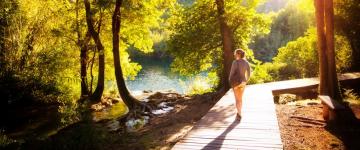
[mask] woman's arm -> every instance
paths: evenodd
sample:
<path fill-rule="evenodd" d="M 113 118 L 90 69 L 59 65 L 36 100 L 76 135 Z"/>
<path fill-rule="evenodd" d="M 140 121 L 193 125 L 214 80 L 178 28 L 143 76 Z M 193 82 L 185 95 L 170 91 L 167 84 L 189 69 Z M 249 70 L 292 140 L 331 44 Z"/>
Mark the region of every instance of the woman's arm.
<path fill-rule="evenodd" d="M 236 63 L 234 60 L 232 63 L 231 69 L 229 75 L 229 80 L 228 78 L 229 82 L 231 82 L 234 77 L 234 76 L 236 69 Z"/>
<path fill-rule="evenodd" d="M 245 82 L 248 82 L 250 78 L 251 72 L 251 68 L 248 62 L 247 63 L 247 72 L 246 70 L 247 74 L 247 81 Z"/>

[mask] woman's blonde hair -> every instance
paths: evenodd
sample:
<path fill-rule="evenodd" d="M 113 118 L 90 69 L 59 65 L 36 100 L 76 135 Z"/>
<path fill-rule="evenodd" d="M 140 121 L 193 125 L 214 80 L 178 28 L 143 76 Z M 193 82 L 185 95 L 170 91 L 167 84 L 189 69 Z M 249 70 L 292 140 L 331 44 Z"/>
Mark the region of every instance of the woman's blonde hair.
<path fill-rule="evenodd" d="M 244 58 L 245 56 L 245 51 L 244 51 L 241 49 L 237 49 L 234 51 L 234 55 L 240 55 L 241 58 Z"/>

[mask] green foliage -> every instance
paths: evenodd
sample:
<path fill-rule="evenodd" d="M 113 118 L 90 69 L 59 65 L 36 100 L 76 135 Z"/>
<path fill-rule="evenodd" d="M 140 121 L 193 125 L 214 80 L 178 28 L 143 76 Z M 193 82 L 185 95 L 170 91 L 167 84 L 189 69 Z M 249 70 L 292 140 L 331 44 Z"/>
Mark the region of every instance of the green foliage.
<path fill-rule="evenodd" d="M 58 111 L 56 115 L 60 115 L 53 118 L 54 124 L 61 126 L 76 122 L 80 120 L 80 114 L 84 106 L 79 106 L 78 102 L 80 95 L 80 52 L 81 42 L 85 39 L 87 28 L 85 18 L 85 13 L 83 1 L 60 1 L 44 0 L 40 1 L 20 0 L 6 0 L 5 3 L 1 2 L 0 17 L 0 75 L 1 115 L 7 115 L 7 109 L 11 107 L 34 106 L 40 106 L 49 107 L 55 105 Z M 123 70 L 124 77 L 128 79 L 133 79 L 142 68 L 139 64 L 132 62 L 129 56 L 128 49 L 132 48 L 145 53 L 152 52 L 154 44 L 153 33 L 162 32 L 164 21 L 163 14 L 171 7 L 172 0 L 149 0 L 145 1 L 125 1 L 122 10 L 120 53 L 121 63 Z M 106 57 L 106 66 L 105 75 L 107 82 L 115 80 L 113 67 L 112 44 L 111 19 L 113 11 L 113 1 L 99 0 L 101 1 L 91 1 L 92 13 L 96 30 L 98 30 L 105 49 L 101 53 L 105 53 Z M 88 60 L 87 65 L 88 77 L 87 79 L 89 86 L 91 81 L 90 73 L 94 75 L 92 85 L 96 85 L 96 77 L 98 65 L 97 60 L 98 54 L 94 42 L 90 39 L 89 50 L 87 56 Z M 116 89 L 106 84 L 105 88 L 109 95 L 117 95 Z"/>
<path fill-rule="evenodd" d="M 285 76 L 291 74 L 293 73 L 286 73 L 285 70 L 287 71 L 291 71 L 287 68 L 285 68 L 286 66 L 286 64 L 280 63 L 265 63 L 263 64 L 259 64 L 256 66 L 254 68 L 253 72 L 249 81 L 249 84 L 253 84 L 270 82 L 277 81 L 282 79 L 282 76 Z"/>
<path fill-rule="evenodd" d="M 348 39 L 351 46 L 352 54 L 351 58 L 352 60 L 351 69 L 354 70 L 358 71 L 360 67 L 360 23 L 359 25 L 360 19 L 360 1 L 356 0 L 336 0 L 334 1 L 334 5 L 335 11 L 334 9 L 335 17 L 335 29 L 337 33 L 337 34 L 345 36 Z"/>
<path fill-rule="evenodd" d="M 170 36 L 169 47 L 169 51 L 175 58 L 172 64 L 172 70 L 179 73 L 183 75 L 197 74 L 201 72 L 210 68 L 213 61 L 221 58 L 221 52 L 220 45 L 221 39 L 219 34 L 216 34 L 213 32 L 219 33 L 219 26 L 217 22 L 216 15 L 216 11 L 213 5 L 207 5 L 207 3 L 202 1 L 197 1 L 190 7 L 185 9 L 181 7 L 174 11 L 172 15 L 173 16 L 170 28 L 172 32 Z"/>
<path fill-rule="evenodd" d="M 299 38 L 294 41 L 289 42 L 285 47 L 280 48 L 278 55 L 274 59 L 274 64 L 282 64 L 280 63 L 286 64 L 286 68 L 289 68 L 284 70 L 292 70 L 289 74 L 282 72 L 278 73 L 283 77 L 279 77 L 280 79 L 295 78 L 313 77 L 317 76 L 318 72 L 318 62 L 317 47 L 316 43 L 317 39 L 316 32 L 315 28 L 311 28 L 307 31 L 306 35 Z M 351 58 L 351 51 L 349 43 L 346 37 L 338 35 L 335 35 L 335 40 L 336 68 L 338 72 L 342 72 L 349 68 L 351 61 L 350 56 Z"/>
<path fill-rule="evenodd" d="M 124 77 L 127 79 L 134 79 L 137 74 L 142 68 L 138 63 L 132 62 L 129 55 L 129 50 L 137 50 L 143 53 L 148 53 L 153 52 L 154 43 L 160 43 L 163 37 L 156 38 L 158 34 L 162 34 L 161 31 L 163 29 L 164 19 L 162 16 L 171 8 L 172 0 L 156 0 L 154 1 L 124 1 L 122 8 L 120 38 L 120 61 L 123 71 Z M 105 47 L 106 65 L 106 79 L 110 81 L 111 80 L 115 80 L 113 64 L 112 49 L 112 39 L 111 24 L 112 6 L 104 10 L 104 15 L 107 19 L 103 19 L 102 28 L 103 30 L 101 35 L 103 43 Z M 96 4 L 94 7 L 97 8 Z"/>
<path fill-rule="evenodd" d="M 267 62 L 271 61 L 273 57 L 277 54 L 279 48 L 286 45 L 290 41 L 294 40 L 301 36 L 303 36 L 309 27 L 315 25 L 315 21 L 313 1 L 311 0 L 301 0 L 299 1 L 289 1 L 285 8 L 280 10 L 276 13 L 268 13 L 269 17 L 271 17 L 273 21 L 271 27 L 271 32 L 267 35 L 260 35 L 253 38 L 254 42 L 249 45 L 254 51 L 256 58 L 262 61 L 267 61 Z"/>
<path fill-rule="evenodd" d="M 317 42 L 317 37 L 315 28 L 309 28 L 305 35 L 300 37 L 293 41 L 288 42 L 284 47 L 279 48 L 279 51 L 276 57 L 274 57 L 272 63 L 268 63 L 260 64 L 256 65 L 250 80 L 249 83 L 260 83 L 283 80 L 302 78 L 309 77 L 314 77 L 318 75 L 318 58 L 316 40 Z M 335 42 L 336 64 L 336 68 L 339 73 L 344 72 L 348 70 L 351 65 L 351 59 L 352 53 L 349 41 L 345 36 L 335 35 Z"/>
<path fill-rule="evenodd" d="M 11 32 L 5 38 L 1 35 L 2 39 L 7 39 L 6 43 L 1 45 L 2 63 L 6 63 L 2 70 L 10 70 L 13 76 L 19 76 L 19 81 L 23 81 L 29 84 L 36 82 L 42 85 L 50 85 L 44 87 L 53 87 L 52 90 L 58 92 L 52 97 L 48 97 L 47 92 L 38 92 L 35 88 L 31 95 L 45 98 L 39 98 L 40 101 L 54 101 L 65 105 L 74 103 L 79 98 L 80 84 L 80 74 L 79 76 L 80 62 L 79 54 L 80 49 L 78 43 L 78 35 L 84 37 L 87 29 L 86 27 L 84 6 L 81 0 L 78 4 L 74 1 L 55 1 L 47 0 L 43 1 L 15 0 L 8 3 L 0 3 L 6 8 L 1 14 L 1 20 L 10 24 L 2 27 Z M 146 53 L 151 52 L 153 47 L 152 32 L 154 29 L 160 30 L 160 25 L 163 21 L 161 17 L 166 9 L 171 4 L 172 0 L 157 0 L 155 1 L 125 1 L 122 8 L 121 37 L 121 49 L 120 56 L 124 74 L 124 77 L 132 79 L 137 75 L 141 68 L 137 63 L 131 62 L 127 49 L 131 47 Z M 99 31 L 105 48 L 106 62 L 106 80 L 115 80 L 113 67 L 112 46 L 111 20 L 113 1 L 92 1 L 92 13 L 94 17 L 96 27 Z M 96 56 L 97 52 L 94 48 L 94 44 L 92 40 L 89 45 L 90 49 L 87 57 L 90 58 L 89 65 L 94 62 L 93 71 L 88 66 L 88 72 L 92 71 L 94 75 L 97 70 Z M 25 90 L 23 91 L 32 91 L 33 89 Z M 94 60 L 90 59 L 95 55 Z M 32 85 L 26 87 L 30 89 Z M 96 79 L 93 84 L 96 85 Z"/>
<path fill-rule="evenodd" d="M 352 56 L 354 55 L 350 44 L 350 40 L 345 36 L 337 35 L 335 35 L 335 49 L 336 57 L 335 55 L 336 63 L 336 68 L 338 72 L 347 72 L 354 62 L 353 63 Z"/>
<path fill-rule="evenodd" d="M 172 65 L 172 71 L 178 72 L 182 75 L 191 75 L 198 74 L 203 71 L 213 70 L 211 69 L 219 70 L 222 66 L 222 43 L 216 7 L 214 1 L 206 0 L 196 1 L 190 6 L 184 7 L 180 5 L 175 7 L 175 10 L 171 12 L 170 24 L 169 29 L 171 32 L 169 42 L 169 52 L 174 58 Z M 255 9 L 259 1 L 246 1 L 246 3 L 242 3 L 238 1 L 225 1 L 225 12 L 226 21 L 233 33 L 235 41 L 235 47 L 240 47 L 246 50 L 247 54 L 247 59 L 253 63 L 258 63 L 254 58 L 251 50 L 246 47 L 250 41 L 251 37 L 257 34 L 263 34 L 269 32 L 268 28 L 267 28 L 270 23 L 270 19 L 263 14 L 256 13 Z"/>
<path fill-rule="evenodd" d="M 189 95 L 203 94 L 211 92 L 213 92 L 215 87 L 219 81 L 219 79 L 215 70 L 214 71 L 207 73 L 207 75 L 206 77 L 199 75 L 193 77 L 192 81 L 189 86 L 186 87 L 186 89 L 185 93 Z M 185 86 L 185 83 L 182 84 Z M 182 82 L 181 80 L 180 82 Z"/>
<path fill-rule="evenodd" d="M 318 58 L 316 46 L 316 38 L 317 40 L 315 29 L 313 28 L 307 32 L 305 36 L 299 38 L 294 41 L 289 42 L 285 47 L 279 48 L 279 52 L 277 56 L 275 57 L 274 58 L 274 63 L 286 63 L 290 68 L 294 68 L 298 71 L 295 75 L 299 78 L 308 77 L 312 77 L 317 75 L 318 67 Z"/>

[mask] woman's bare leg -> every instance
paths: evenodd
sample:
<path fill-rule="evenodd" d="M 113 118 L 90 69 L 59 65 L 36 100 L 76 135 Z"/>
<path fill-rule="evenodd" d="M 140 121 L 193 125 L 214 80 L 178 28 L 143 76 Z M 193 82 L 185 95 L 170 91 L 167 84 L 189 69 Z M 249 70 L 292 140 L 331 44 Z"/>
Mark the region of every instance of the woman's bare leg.
<path fill-rule="evenodd" d="M 236 88 L 233 88 L 236 102 L 236 106 L 237 112 L 241 117 L 242 102 L 242 98 L 243 94 L 245 88 L 243 87 L 235 87 Z"/>

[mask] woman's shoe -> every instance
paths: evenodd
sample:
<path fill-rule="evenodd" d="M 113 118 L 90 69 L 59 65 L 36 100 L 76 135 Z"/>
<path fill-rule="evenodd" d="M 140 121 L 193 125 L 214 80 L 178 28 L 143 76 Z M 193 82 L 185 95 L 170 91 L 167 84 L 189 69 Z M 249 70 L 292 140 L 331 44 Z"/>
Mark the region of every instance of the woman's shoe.
<path fill-rule="evenodd" d="M 240 121 L 241 119 L 241 115 L 237 114 L 236 117 L 236 121 Z"/>

